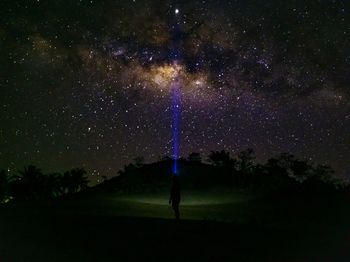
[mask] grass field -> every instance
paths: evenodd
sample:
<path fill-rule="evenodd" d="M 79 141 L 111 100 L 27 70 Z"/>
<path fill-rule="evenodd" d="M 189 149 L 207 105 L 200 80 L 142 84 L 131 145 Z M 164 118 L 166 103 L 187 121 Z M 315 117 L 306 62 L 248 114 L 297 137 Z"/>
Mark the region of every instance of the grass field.
<path fill-rule="evenodd" d="M 97 194 L 83 195 L 47 202 L 25 203 L 13 203 L 0 208 L 0 261 L 132 261 L 136 260 L 153 261 L 326 261 L 350 261 L 350 215 L 348 201 L 343 197 L 303 199 L 264 199 L 246 193 L 225 191 L 217 189 L 206 191 L 183 192 L 181 211 L 182 220 L 178 223 L 172 219 L 173 214 L 168 202 L 168 193 L 123 195 L 109 194 Z"/>

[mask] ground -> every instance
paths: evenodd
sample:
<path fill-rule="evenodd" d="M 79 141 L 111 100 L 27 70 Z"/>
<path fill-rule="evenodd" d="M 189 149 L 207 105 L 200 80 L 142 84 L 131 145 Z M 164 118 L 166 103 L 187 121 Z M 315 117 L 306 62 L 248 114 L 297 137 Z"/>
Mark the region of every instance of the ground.
<path fill-rule="evenodd" d="M 298 261 L 350 261 L 350 209 L 344 196 L 331 197 L 267 199 L 240 192 L 228 192 L 215 190 L 209 191 L 183 192 L 182 211 L 182 219 L 179 223 L 172 219 L 173 214 L 168 202 L 167 193 L 120 195 L 110 193 L 82 195 L 53 201 L 17 203 L 1 207 L 0 230 L 0 261 L 10 262 L 23 261 L 130 261 L 138 260 L 151 261 L 273 261 L 279 262 Z"/>

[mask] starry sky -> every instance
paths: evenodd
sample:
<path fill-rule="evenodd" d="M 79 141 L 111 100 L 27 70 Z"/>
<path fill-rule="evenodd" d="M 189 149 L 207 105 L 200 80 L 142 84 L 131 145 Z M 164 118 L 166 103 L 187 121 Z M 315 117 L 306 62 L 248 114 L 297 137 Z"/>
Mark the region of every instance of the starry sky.
<path fill-rule="evenodd" d="M 339 175 L 350 174 L 350 2 L 346 0 L 275 1 L 229 0 L 176 1 L 164 0 L 99 0 L 54 1 L 36 0 L 3 0 L 0 4 L 0 108 L 0 167 L 13 171 L 32 162 L 48 172 L 61 171 L 74 167 L 86 167 L 93 181 L 99 181 L 103 175 L 110 176 L 116 175 L 118 170 L 138 156 L 143 156 L 147 162 L 156 161 L 161 156 L 172 154 L 172 136 L 171 87 L 174 80 L 178 81 L 181 95 L 180 155 L 185 156 L 194 151 L 207 155 L 210 150 L 227 150 L 233 153 L 250 147 L 254 149 L 260 162 L 281 152 L 289 152 L 317 163 L 333 165 Z"/>

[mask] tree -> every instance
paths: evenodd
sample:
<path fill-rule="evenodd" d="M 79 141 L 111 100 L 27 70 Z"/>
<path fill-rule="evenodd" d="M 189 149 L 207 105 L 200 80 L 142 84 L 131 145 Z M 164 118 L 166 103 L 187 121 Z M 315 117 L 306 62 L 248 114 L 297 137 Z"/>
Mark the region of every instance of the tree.
<path fill-rule="evenodd" d="M 304 181 L 309 178 L 312 174 L 313 168 L 311 164 L 309 164 L 307 160 L 303 160 L 295 159 L 290 162 L 290 170 L 292 171 L 292 175 L 291 176 L 296 179 L 296 180 L 301 182 Z"/>
<path fill-rule="evenodd" d="M 331 182 L 333 181 L 335 177 L 334 176 L 335 172 L 330 166 L 326 165 L 317 165 L 313 170 L 313 176 L 315 176 L 326 182 Z"/>
<path fill-rule="evenodd" d="M 202 159 L 200 153 L 194 152 L 190 154 L 189 153 L 188 160 L 188 161 L 193 162 L 201 163 Z"/>
<path fill-rule="evenodd" d="M 6 171 L 5 170 L 1 170 L 0 173 L 0 203 L 3 203 L 9 196 L 9 183 L 10 183 L 8 175 Z"/>
<path fill-rule="evenodd" d="M 208 161 L 214 165 L 215 166 L 220 167 L 224 167 L 232 165 L 233 161 L 233 160 L 230 156 L 230 152 L 228 152 L 224 150 L 220 151 L 211 151 L 211 152 L 208 157 Z"/>
<path fill-rule="evenodd" d="M 268 159 L 266 166 L 267 169 L 269 174 L 275 176 L 291 176 L 292 174 L 290 168 L 291 170 L 291 163 L 295 160 L 294 155 L 287 153 L 282 153 L 276 158 L 272 158 Z"/>
<path fill-rule="evenodd" d="M 254 160 L 255 158 L 253 149 L 248 149 L 244 151 L 241 151 L 238 155 L 238 162 L 237 160 L 238 166 L 238 170 L 243 173 L 249 173 L 252 171 L 254 164 Z"/>
<path fill-rule="evenodd" d="M 134 157 L 134 162 L 136 167 L 139 168 L 143 166 L 144 164 L 144 157 L 140 156 L 139 156 L 135 158 Z"/>
<path fill-rule="evenodd" d="M 169 156 L 165 155 L 163 156 L 159 156 L 159 161 L 168 161 L 173 159 Z"/>
<path fill-rule="evenodd" d="M 43 188 L 41 193 L 43 198 L 48 199 L 58 197 L 62 195 L 64 193 L 62 187 L 62 175 L 58 173 L 55 173 L 51 174 L 43 176 L 42 185 Z"/>
<path fill-rule="evenodd" d="M 15 180 L 13 182 L 12 191 L 13 195 L 15 198 L 28 200 L 29 199 L 36 199 L 40 198 L 41 194 L 43 177 L 42 171 L 35 166 L 34 165 L 30 165 L 26 167 L 25 167 L 23 171 L 19 171 L 19 175 L 15 176 Z"/>
<path fill-rule="evenodd" d="M 253 183 L 254 177 L 252 177 L 254 169 L 254 158 L 255 160 L 254 152 L 252 149 L 248 149 L 238 153 L 237 160 L 237 171 L 235 175 L 236 176 L 235 181 L 236 179 L 235 183 L 240 186 L 246 187 L 252 185 Z"/>
<path fill-rule="evenodd" d="M 331 185 L 335 187 L 336 188 L 344 188 L 346 185 L 345 181 L 342 179 L 336 176 L 335 173 L 334 169 L 331 166 L 327 165 L 318 165 L 314 168 L 313 169 L 312 173 L 309 177 L 309 179 L 313 179 L 314 180 L 316 179 L 321 181 L 329 185 Z"/>
<path fill-rule="evenodd" d="M 75 193 L 82 190 L 86 189 L 88 186 L 89 181 L 87 177 L 86 176 L 87 172 L 82 168 L 76 168 L 71 170 L 64 173 L 62 180 L 62 184 L 64 188 L 64 191 L 69 194 Z"/>

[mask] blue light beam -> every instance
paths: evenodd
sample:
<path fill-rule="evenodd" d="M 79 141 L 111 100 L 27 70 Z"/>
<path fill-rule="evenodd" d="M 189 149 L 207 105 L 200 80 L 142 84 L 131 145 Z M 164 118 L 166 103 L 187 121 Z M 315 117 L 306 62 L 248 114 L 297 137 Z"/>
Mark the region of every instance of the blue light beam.
<path fill-rule="evenodd" d="M 178 175 L 178 163 L 180 148 L 180 125 L 181 111 L 180 113 L 181 107 L 181 97 L 180 86 L 179 82 L 177 78 L 175 78 L 172 84 L 171 88 L 172 106 L 171 105 L 172 111 L 172 135 L 173 157 L 173 173 L 174 175 Z"/>
<path fill-rule="evenodd" d="M 173 175 L 179 175 L 178 168 L 178 161 L 180 154 L 180 130 L 181 108 L 181 93 L 180 86 L 181 88 L 180 80 L 177 74 L 173 79 L 171 86 L 171 93 L 172 125 L 172 129 L 173 169 Z M 172 22 L 171 32 L 172 38 L 172 45 L 170 55 L 171 59 L 176 67 L 177 62 L 181 60 L 181 36 L 183 35 L 181 30 L 180 25 L 183 24 L 181 20 L 180 10 L 176 6 L 176 1 L 173 1 L 173 4 L 171 6 L 175 7 L 174 13 L 176 14 L 171 18 Z"/>

